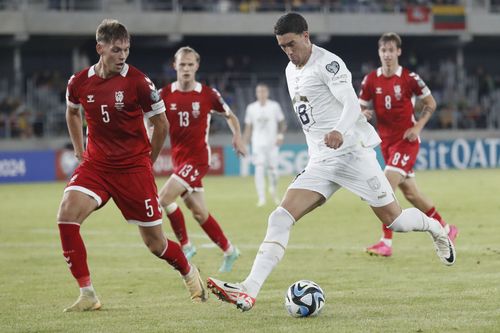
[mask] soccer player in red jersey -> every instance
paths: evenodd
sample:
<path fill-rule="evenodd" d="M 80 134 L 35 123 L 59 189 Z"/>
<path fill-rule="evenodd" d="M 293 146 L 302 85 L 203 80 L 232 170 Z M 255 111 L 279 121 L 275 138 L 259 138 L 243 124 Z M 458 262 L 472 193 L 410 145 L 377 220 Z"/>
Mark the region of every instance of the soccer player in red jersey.
<path fill-rule="evenodd" d="M 110 198 L 114 200 L 127 222 L 137 225 L 144 242 L 151 252 L 174 267 L 182 276 L 194 302 L 206 300 L 206 292 L 197 268 L 189 263 L 178 244 L 167 239 L 162 230 L 162 212 L 152 171 L 152 164 L 157 158 L 167 134 L 168 123 L 165 114 L 164 104 L 154 85 L 147 76 L 125 62 L 129 54 L 130 36 L 125 26 L 115 20 L 105 19 L 98 27 L 96 33 L 96 50 L 100 57 L 98 63 L 72 76 L 68 82 L 66 119 L 75 154 L 80 163 L 66 186 L 57 217 L 64 257 L 73 275 L 80 287 L 80 296 L 74 304 L 63 311 L 67 312 L 97 310 L 102 306 L 92 285 L 86 258 L 86 249 L 80 234 L 80 225 L 94 211 L 105 205 Z M 80 108 L 83 108 L 88 126 L 87 144 L 85 149 Z M 144 114 L 154 126 L 151 142 L 149 142 L 143 122 Z"/>
<path fill-rule="evenodd" d="M 160 191 L 160 204 L 165 209 L 173 230 L 181 244 L 182 248 L 189 260 L 196 252 L 196 248 L 189 241 L 183 214 L 176 202 L 177 197 L 181 196 L 195 219 L 210 238 L 224 253 L 224 260 L 219 270 L 223 272 L 231 271 L 234 261 L 239 257 L 239 250 L 227 239 L 217 221 L 209 212 L 205 202 L 202 180 L 208 171 L 210 162 L 210 148 L 208 140 L 211 113 L 225 116 L 228 124 L 233 134 L 232 144 L 237 154 L 246 155 L 246 150 L 241 137 L 239 121 L 225 102 L 218 91 L 196 81 L 195 76 L 200 64 L 200 56 L 195 50 L 189 47 L 182 47 L 175 53 L 174 66 L 177 73 L 177 80 L 163 88 L 160 94 L 165 104 L 167 117 L 170 127 L 170 140 L 172 152 L 172 159 L 174 170 L 172 175 Z"/>
<path fill-rule="evenodd" d="M 414 167 L 419 149 L 420 139 L 420 133 L 436 108 L 436 103 L 429 89 L 420 76 L 399 65 L 398 59 L 401 54 L 401 37 L 394 33 L 384 33 L 378 41 L 378 52 L 382 66 L 365 76 L 362 85 L 359 99 L 363 113 L 370 120 L 375 114 L 377 121 L 377 129 L 382 140 L 381 149 L 386 166 L 385 173 L 393 189 L 400 188 L 409 202 L 428 216 L 438 220 L 448 233 L 450 238 L 453 242 L 458 234 L 458 230 L 455 226 L 447 224 L 440 215 L 431 200 L 422 194 L 418 188 L 415 180 Z M 367 252 L 375 255 L 392 256 L 392 231 L 382 224 L 383 234 L 382 239 L 374 245 L 367 248 Z M 418 121 L 414 118 L 414 110 L 413 99 L 414 95 L 420 99 L 423 105 L 421 115 Z M 371 100 L 374 109 L 368 108 Z"/>

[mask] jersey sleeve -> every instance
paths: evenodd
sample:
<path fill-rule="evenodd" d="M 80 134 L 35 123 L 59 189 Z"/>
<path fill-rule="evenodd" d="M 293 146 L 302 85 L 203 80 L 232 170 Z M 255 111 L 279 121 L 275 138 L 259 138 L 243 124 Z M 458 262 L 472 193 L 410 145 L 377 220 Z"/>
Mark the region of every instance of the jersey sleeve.
<path fill-rule="evenodd" d="M 231 109 L 230 108 L 224 100 L 220 93 L 214 88 L 211 88 L 210 92 L 211 110 L 216 112 L 225 114 L 227 115 L 231 113 Z"/>
<path fill-rule="evenodd" d="M 421 77 L 417 74 L 413 72 L 412 71 L 409 75 L 409 84 L 412 91 L 414 95 L 415 95 L 419 98 L 423 98 L 428 96 L 431 95 L 431 92 Z"/>
<path fill-rule="evenodd" d="M 80 108 L 81 104 L 78 97 L 77 92 L 77 90 L 75 86 L 75 75 L 72 75 L 68 81 L 68 83 L 66 91 L 66 102 L 67 106 L 76 109 Z"/>
<path fill-rule="evenodd" d="M 359 100 L 360 104 L 364 106 L 368 106 L 370 101 L 373 99 L 373 95 L 372 82 L 370 74 L 367 74 L 363 79 L 362 83 L 361 84 L 361 89 L 359 95 Z"/>
<path fill-rule="evenodd" d="M 325 83 L 332 94 L 342 105 L 343 109 L 339 120 L 334 129 L 344 135 L 348 131 L 353 127 L 361 112 L 357 96 L 352 85 L 352 77 L 344 62 L 338 57 L 323 57 L 324 60 L 320 62 L 320 68 L 318 68 L 320 79 Z"/>
<path fill-rule="evenodd" d="M 138 94 L 138 101 L 143 110 L 146 117 L 148 118 L 166 111 L 165 106 L 163 101 L 153 82 L 146 76 L 144 76 L 138 80 L 137 92 Z"/>

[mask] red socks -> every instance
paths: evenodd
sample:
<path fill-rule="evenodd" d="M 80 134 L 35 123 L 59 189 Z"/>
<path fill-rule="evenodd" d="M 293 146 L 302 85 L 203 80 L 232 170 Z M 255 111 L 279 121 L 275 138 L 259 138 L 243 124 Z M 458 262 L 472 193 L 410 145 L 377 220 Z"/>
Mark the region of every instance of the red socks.
<path fill-rule="evenodd" d="M 425 212 L 425 213 L 428 217 L 436 219 L 443 227 L 446 226 L 446 222 L 445 222 L 437 211 L 435 207 L 432 207 L 429 211 Z"/>
<path fill-rule="evenodd" d="M 181 246 L 186 245 L 189 241 L 188 234 L 187 236 L 187 231 L 183 214 L 179 207 L 177 207 L 177 209 L 171 213 L 167 215 L 168 219 L 169 219 L 172 229 L 174 232 Z"/>
<path fill-rule="evenodd" d="M 87 255 L 84 243 L 80 235 L 80 225 L 76 223 L 69 223 L 59 222 L 58 224 L 64 257 L 72 274 L 75 278 L 81 288 L 90 286 L 91 282 L 89 270 L 87 264 Z"/>
<path fill-rule="evenodd" d="M 180 246 L 176 243 L 167 239 L 167 243 L 166 248 L 164 252 L 160 257 L 169 263 L 173 267 L 177 270 L 184 276 L 188 274 L 190 270 L 190 265 L 182 251 Z"/>
<path fill-rule="evenodd" d="M 393 235 L 393 231 L 391 229 L 387 228 L 387 226 L 382 223 L 383 234 L 383 238 L 388 239 L 392 239 Z"/>
<path fill-rule="evenodd" d="M 203 223 L 201 225 L 202 228 L 214 243 L 215 243 L 224 251 L 229 250 L 230 244 L 216 220 L 209 214 L 207 220 Z"/>

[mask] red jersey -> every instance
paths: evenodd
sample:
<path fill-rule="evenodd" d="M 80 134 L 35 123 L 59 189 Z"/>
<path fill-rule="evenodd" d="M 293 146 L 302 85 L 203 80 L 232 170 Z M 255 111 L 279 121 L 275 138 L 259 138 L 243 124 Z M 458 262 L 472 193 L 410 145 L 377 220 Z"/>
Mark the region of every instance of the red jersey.
<path fill-rule="evenodd" d="M 370 101 L 372 101 L 377 121 L 377 128 L 382 141 L 391 142 L 402 140 L 404 134 L 407 129 L 413 127 L 416 122 L 414 115 L 413 95 L 415 95 L 419 98 L 423 98 L 431 94 L 429 89 L 421 78 L 416 74 L 400 66 L 392 77 L 387 77 L 382 74 L 382 67 L 367 74 L 363 80 L 359 98 L 360 104 L 368 107 Z"/>
<path fill-rule="evenodd" d="M 229 113 L 230 109 L 221 96 L 218 91 L 200 83 L 196 82 L 194 90 L 187 92 L 179 91 L 177 85 L 177 81 L 166 86 L 160 91 L 160 95 L 165 104 L 166 110 L 166 115 L 170 126 L 169 130 L 172 156 L 172 160 L 174 167 L 187 161 L 194 161 L 198 164 L 204 164 L 209 165 L 210 161 L 210 147 L 208 143 L 208 137 L 210 122 L 211 112 L 225 113 Z"/>
<path fill-rule="evenodd" d="M 66 97 L 68 106 L 72 108 L 83 107 L 87 124 L 87 144 L 83 159 L 91 163 L 100 170 L 112 170 L 124 169 L 130 172 L 132 168 L 143 167 L 151 167 L 150 156 L 151 146 L 147 136 L 143 120 L 144 115 L 150 117 L 165 111 L 164 104 L 151 80 L 136 68 L 125 64 L 120 74 L 107 79 L 100 78 L 95 72 L 95 66 L 90 67 L 72 76 L 68 83 Z"/>

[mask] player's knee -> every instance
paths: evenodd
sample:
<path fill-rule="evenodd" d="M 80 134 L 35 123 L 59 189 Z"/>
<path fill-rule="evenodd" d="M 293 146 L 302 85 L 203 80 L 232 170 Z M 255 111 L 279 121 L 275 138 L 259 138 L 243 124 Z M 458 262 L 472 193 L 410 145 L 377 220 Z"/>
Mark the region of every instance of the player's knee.
<path fill-rule="evenodd" d="M 200 225 L 207 221 L 209 213 L 199 210 L 194 209 L 193 211 L 192 209 L 192 215 L 193 217 Z"/>
<path fill-rule="evenodd" d="M 148 239 L 144 239 L 144 242 L 147 247 L 151 253 L 153 253 L 155 256 L 160 257 L 163 253 L 165 249 L 166 245 L 166 244 L 163 240 L 154 238 L 155 239 L 150 238 Z"/>
<path fill-rule="evenodd" d="M 170 198 L 169 198 L 165 195 L 159 195 L 159 200 L 160 206 L 165 208 L 169 206 L 170 205 L 176 203 Z M 168 212 L 167 213 L 168 215 Z"/>
<path fill-rule="evenodd" d="M 268 221 L 268 226 L 266 236 L 264 242 L 276 242 L 280 244 L 285 248 L 287 247 L 291 227 L 295 222 L 295 221 L 291 214 L 287 210 L 282 207 L 277 207 L 270 215 Z"/>
<path fill-rule="evenodd" d="M 165 204 L 165 205 L 161 203 L 161 201 L 160 200 L 160 204 L 163 208 L 164 206 L 165 213 L 168 215 L 172 213 L 178 209 L 178 205 L 174 202 L 169 204 Z"/>

